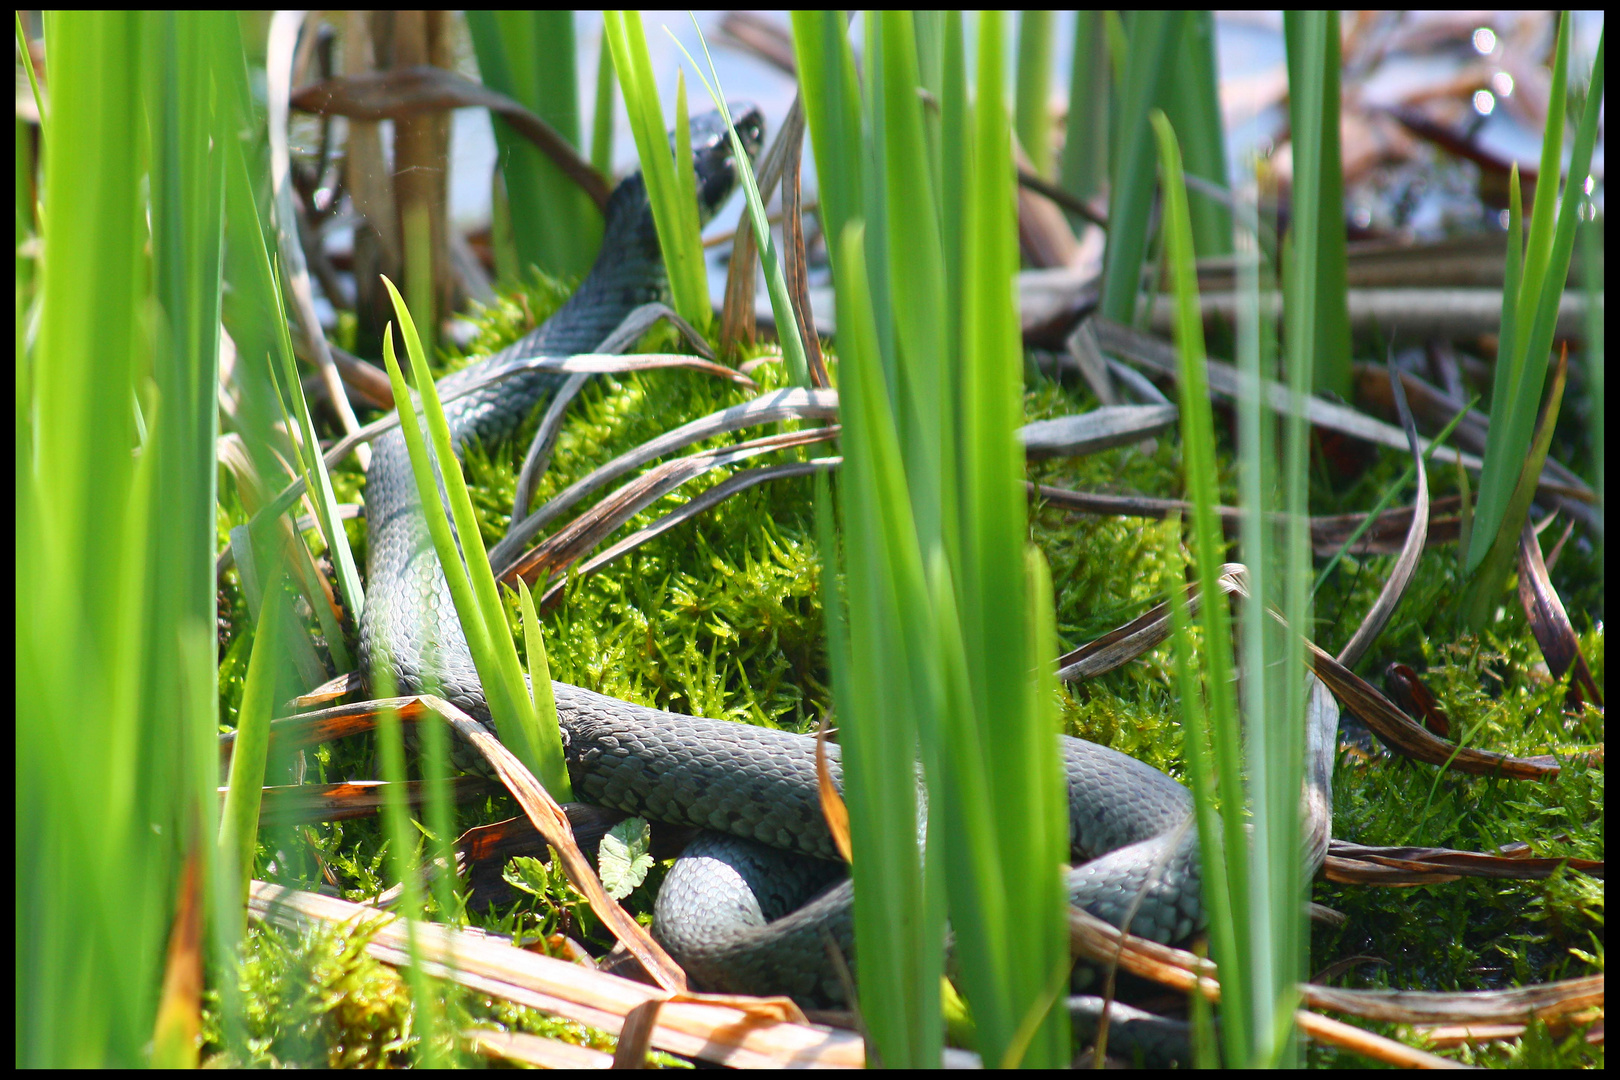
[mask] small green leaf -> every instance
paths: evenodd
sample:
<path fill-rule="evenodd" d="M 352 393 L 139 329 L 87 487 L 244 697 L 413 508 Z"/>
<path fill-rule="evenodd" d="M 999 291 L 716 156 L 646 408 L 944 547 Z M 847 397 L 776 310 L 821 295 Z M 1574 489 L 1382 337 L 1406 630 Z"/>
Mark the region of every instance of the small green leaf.
<path fill-rule="evenodd" d="M 502 874 L 503 880 L 513 887 L 543 900 L 551 900 L 552 876 L 546 864 L 536 858 L 525 856 L 515 856 L 509 860 Z"/>
<path fill-rule="evenodd" d="M 633 816 L 613 827 L 602 839 L 599 850 L 598 867 L 600 878 L 609 895 L 618 900 L 622 900 L 644 881 L 653 863 L 650 851 L 650 828 L 646 820 Z"/>

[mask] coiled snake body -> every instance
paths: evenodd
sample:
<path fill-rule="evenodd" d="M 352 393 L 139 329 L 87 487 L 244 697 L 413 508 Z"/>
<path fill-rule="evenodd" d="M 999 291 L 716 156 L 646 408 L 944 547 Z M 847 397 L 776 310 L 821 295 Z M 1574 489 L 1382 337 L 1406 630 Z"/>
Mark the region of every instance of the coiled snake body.
<path fill-rule="evenodd" d="M 733 722 L 671 714 L 554 682 L 567 762 L 578 799 L 609 808 L 703 830 L 668 876 L 657 901 L 654 932 L 700 988 L 752 993 L 787 993 L 814 1004 L 844 997 L 826 962 L 825 936 L 851 950 L 850 890 L 818 804 L 813 738 Z M 1196 830 L 1187 826 L 1190 796 L 1178 782 L 1127 755 L 1080 740 L 1063 738 L 1074 858 L 1092 860 L 1070 872 L 1071 900 L 1117 926 L 1140 891 L 1146 889 L 1130 928 L 1164 943 L 1186 937 L 1201 925 Z M 490 714 L 420 509 L 403 438 L 396 428 L 376 441 L 366 491 L 369 527 L 368 598 L 361 626 L 361 669 L 368 681 L 374 658 L 385 655 L 399 693 L 436 692 L 489 726 Z M 666 281 L 645 189 L 638 173 L 620 183 L 608 204 L 602 254 L 576 293 L 550 320 L 507 349 L 440 381 L 441 397 L 523 358 L 592 352 L 631 310 L 664 294 Z M 508 436 L 563 380 L 554 373 L 522 372 L 446 405 L 455 448 Z M 693 120 L 693 148 L 704 214 L 712 213 L 734 187 L 735 171 L 721 120 L 713 114 Z M 737 110 L 739 131 L 757 148 L 763 125 L 757 110 Z M 835 779 L 841 776 L 837 746 L 829 753 Z M 472 765 L 465 746 L 456 764 Z"/>

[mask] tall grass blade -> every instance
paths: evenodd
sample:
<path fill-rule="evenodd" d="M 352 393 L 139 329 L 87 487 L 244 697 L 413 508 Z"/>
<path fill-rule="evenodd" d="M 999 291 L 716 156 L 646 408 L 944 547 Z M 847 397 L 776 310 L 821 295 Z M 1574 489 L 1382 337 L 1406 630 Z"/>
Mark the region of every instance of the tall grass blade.
<path fill-rule="evenodd" d="M 1305 335 L 1314 361 L 1314 382 L 1348 400 L 1351 390 L 1346 241 L 1343 204 L 1343 179 L 1339 138 L 1339 25 L 1336 11 L 1290 11 L 1284 17 L 1289 79 L 1294 181 L 1294 255 L 1304 276 L 1288 271 L 1289 288 L 1312 290 L 1309 299 L 1290 293 L 1289 338 Z"/>
<path fill-rule="evenodd" d="M 1560 302 L 1568 274 L 1585 181 L 1591 166 L 1604 87 L 1604 38 L 1600 31 L 1597 52 L 1571 155 L 1569 178 L 1560 198 L 1556 191 L 1560 170 L 1570 24 L 1566 13 L 1561 22 L 1539 176 L 1517 297 L 1504 294 L 1504 316 L 1492 398 L 1492 419 L 1465 565 L 1470 575 L 1459 608 L 1464 625 L 1478 629 L 1493 609 L 1507 572 L 1498 559 L 1487 572 L 1487 556 L 1502 535 L 1516 539 L 1523 519 L 1512 505 L 1541 400 Z M 1516 245 L 1510 220 L 1510 245 Z M 1510 251 L 1509 271 L 1517 260 Z"/>
<path fill-rule="evenodd" d="M 410 394 L 394 356 L 391 335 L 384 335 L 384 356 L 409 453 L 423 510 L 501 740 L 558 801 L 571 799 L 571 787 L 563 760 L 560 732 L 553 716 L 542 726 L 521 673 L 463 479 L 450 440 L 449 430 L 417 336 L 401 296 L 391 282 L 386 282 L 396 310 L 434 445 L 432 462 L 417 422 Z M 454 537 L 433 475 L 436 461 L 455 520 Z M 467 550 L 457 549 L 456 537 Z"/>
<path fill-rule="evenodd" d="M 1460 602 L 1463 624 L 1478 627 L 1487 624 L 1496 605 L 1500 586 L 1515 566 L 1517 538 L 1501 527 L 1475 574 L 1466 587 Z M 1504 520 L 1524 521 L 1535 495 L 1537 478 L 1544 463 L 1560 407 L 1565 384 L 1566 362 L 1562 357 L 1554 371 L 1553 380 L 1526 458 L 1509 501 Z M 1481 587 L 1488 582 L 1496 582 L 1496 588 Z M 1477 532 L 1479 521 L 1476 515 L 1474 524 Z"/>
<path fill-rule="evenodd" d="M 958 464 L 960 551 L 954 577 L 971 710 L 949 709 L 941 756 L 945 782 L 932 805 L 944 805 L 949 823 L 960 814 L 960 828 L 947 828 L 947 880 L 958 925 L 975 909 L 984 916 L 971 940 L 958 939 L 964 978 L 986 1060 L 999 1062 L 1020 1039 L 1020 1029 L 1049 993 L 1054 965 L 1065 965 L 1065 899 L 1061 875 L 1068 832 L 1049 697 L 1039 692 L 1047 655 L 1034 649 L 1049 592 L 1031 592 L 1042 580 L 1040 572 L 1026 566 L 1023 464 L 1015 433 L 1022 420 L 1022 359 L 1019 324 L 1010 284 L 1018 268 L 1010 130 L 1003 95 L 1003 21 L 999 13 L 985 13 L 978 27 L 977 100 L 972 126 L 974 167 L 967 195 L 967 232 L 963 260 L 963 315 Z M 1022 1062 L 1033 1067 L 1052 1067 L 1067 1059 L 1067 1020 L 1049 1010 L 1036 1028 Z M 950 837 L 977 833 L 995 836 L 996 850 L 973 853 L 951 847 Z M 969 802 L 969 792 L 982 783 L 988 802 Z"/>
<path fill-rule="evenodd" d="M 1154 199 L 1155 149 L 1148 112 L 1162 97 L 1175 65 L 1174 50 L 1183 38 L 1186 12 L 1134 11 L 1129 26 L 1131 45 L 1124 60 L 1112 129 L 1110 225 L 1105 259 L 1101 314 L 1128 325 L 1134 318 L 1147 249 L 1149 221 Z"/>
<path fill-rule="evenodd" d="M 444 1068 L 436 1036 L 440 1021 L 438 1004 L 441 994 L 424 965 L 417 933 L 423 914 L 423 898 L 420 877 L 421 863 L 417 855 L 417 833 L 411 822 L 405 792 L 406 771 L 402 729 L 397 709 L 383 708 L 378 714 L 378 751 L 380 770 L 385 781 L 382 810 L 383 831 L 388 840 L 390 869 L 401 888 L 400 913 L 404 917 L 409 965 L 405 975 L 410 986 L 414 1020 L 422 1031 L 416 1054 L 416 1063 L 429 1067 Z M 372 680 L 384 701 L 397 693 L 386 659 L 378 656 Z M 426 721 L 430 726 L 440 726 L 436 717 Z"/>
<path fill-rule="evenodd" d="M 983 18 L 978 41 L 979 107 L 968 109 L 960 16 L 949 12 L 940 21 L 938 167 L 917 90 L 925 78 L 916 21 L 907 14 L 867 13 L 866 90 L 860 95 L 841 23 L 810 14 L 795 16 L 795 41 L 828 221 L 848 215 L 834 261 L 842 340 L 846 464 L 841 479 L 848 603 L 848 654 L 835 642 L 854 862 L 861 1007 L 879 1059 L 888 1065 L 938 1060 L 940 931 L 946 896 L 957 925 L 974 929 L 958 938 L 959 959 L 986 1061 L 1052 1066 L 1067 1058 L 1068 1026 L 1052 1008 L 1068 965 L 1061 866 L 1068 839 L 1050 704 L 1035 659 L 1050 654 L 1050 588 L 1038 564 L 1025 565 L 1021 454 L 1014 433 L 1021 419 L 1021 348 L 1011 285 L 1017 266 L 1011 132 L 1003 92 L 1005 29 L 998 14 Z M 926 861 L 917 862 L 915 763 L 920 761 L 930 790 Z M 832 172 L 833 163 L 858 162 L 856 176 Z M 893 912 L 909 913 L 897 935 Z"/>
<path fill-rule="evenodd" d="M 238 717 L 237 737 L 233 745 L 218 839 L 219 874 L 230 895 L 230 918 L 221 921 L 217 931 L 233 948 L 246 930 L 248 889 L 254 868 L 262 792 L 265 781 L 270 738 L 270 722 L 277 704 L 277 663 L 284 654 L 282 640 L 286 633 L 287 605 L 278 601 L 281 582 L 274 576 L 266 582 L 271 591 L 269 601 L 262 604 Z"/>
<path fill-rule="evenodd" d="M 1068 112 L 1060 173 L 1061 186 L 1080 199 L 1088 200 L 1100 190 L 1108 175 L 1108 119 L 1111 83 L 1103 11 L 1076 11 L 1075 31 L 1069 83 Z"/>
<path fill-rule="evenodd" d="M 962 12 L 948 10 L 944 15 L 940 132 L 940 236 L 945 258 L 946 311 L 962 312 L 967 191 L 975 168 L 972 153 L 972 111 L 969 103 Z M 958 416 L 962 407 L 956 395 L 960 386 L 959 365 L 961 324 L 958 318 L 946 318 L 944 329 L 946 339 L 945 360 L 952 368 L 945 373 L 946 385 L 953 388 L 949 406 Z"/>
<path fill-rule="evenodd" d="M 859 961 L 857 975 L 864 1021 L 879 1062 L 890 1067 L 928 1067 L 939 1063 L 942 1033 L 939 988 L 943 967 L 943 905 L 938 901 L 939 874 L 926 878 L 917 840 L 918 805 L 915 766 L 920 713 L 933 711 L 938 684 L 925 637 L 932 625 L 914 616 L 929 606 L 892 409 L 883 377 L 866 277 L 865 242 L 858 222 L 846 225 L 836 286 L 842 355 L 841 404 L 846 462 L 841 476 L 848 606 L 847 697 L 840 702 L 845 787 L 854 851 L 855 929 Z"/>
<path fill-rule="evenodd" d="M 955 411 L 948 397 L 952 372 L 943 329 L 949 317 L 943 267 L 945 259 L 925 138 L 922 104 L 914 89 L 920 85 L 913 21 L 907 12 L 887 12 L 880 16 L 884 26 L 882 75 L 887 81 L 884 95 L 883 152 L 889 267 L 904 268 L 890 283 L 897 352 L 897 418 L 919 541 L 926 553 L 943 542 L 947 519 L 955 516 L 953 493 L 955 443 L 950 419 Z"/>
<path fill-rule="evenodd" d="M 527 11 L 467 11 L 467 23 L 484 84 L 523 104 L 577 148 L 584 149 L 580 131 L 574 12 L 566 9 Z M 587 195 L 529 141 L 516 134 L 502 118 L 492 117 L 520 266 L 534 265 L 551 275 L 582 275 L 588 271 L 602 242 L 603 219 Z"/>
<path fill-rule="evenodd" d="M 604 177 L 611 178 L 613 171 L 612 163 L 614 131 L 614 116 L 616 79 L 611 50 L 604 39 L 599 50 L 590 151 L 590 160 L 594 168 Z"/>
<path fill-rule="evenodd" d="M 608 11 L 604 13 L 604 34 L 610 47 L 636 144 L 665 262 L 675 311 L 695 327 L 707 328 L 712 318 L 695 198 L 682 200 L 683 181 L 677 181 L 677 169 L 692 170 L 689 141 L 677 142 L 677 153 L 672 155 L 639 13 L 635 11 Z"/>
<path fill-rule="evenodd" d="M 739 177 L 745 194 L 745 211 L 749 216 L 759 248 L 773 314 L 788 370 L 795 385 L 807 388 L 810 384 L 809 364 L 804 341 L 799 332 L 800 323 L 793 310 L 782 262 L 774 236 L 769 229 L 765 205 L 752 164 L 731 117 L 705 38 L 698 27 L 699 39 L 703 45 L 712 82 L 702 72 L 674 35 L 670 35 L 692 64 L 726 123 Z M 694 190 L 689 193 L 695 206 L 696 195 Z M 681 98 L 684 102 L 684 80 Z"/>
<path fill-rule="evenodd" d="M 867 9 L 862 14 L 865 43 L 863 59 L 866 66 L 861 90 L 862 142 L 866 163 L 862 193 L 868 274 L 880 350 L 891 397 L 898 406 L 903 399 L 899 381 L 894 315 L 891 290 L 891 268 L 889 253 L 885 170 L 887 162 L 885 129 L 887 81 L 884 72 L 884 62 L 888 54 L 883 44 L 884 24 L 879 11 Z"/>
<path fill-rule="evenodd" d="M 1052 124 L 1049 106 L 1054 38 L 1055 12 L 1048 10 L 1022 10 L 1019 15 L 1015 110 L 1015 132 L 1037 176 L 1046 177 L 1051 173 L 1052 143 Z"/>
<path fill-rule="evenodd" d="M 1213 955 L 1222 966 L 1224 1023 L 1222 1029 L 1229 1064 L 1248 1063 L 1254 1052 L 1256 1003 L 1250 998 L 1252 982 L 1246 964 L 1256 937 L 1267 929 L 1249 924 L 1249 853 L 1240 810 L 1247 803 L 1241 781 L 1242 751 L 1234 693 L 1230 621 L 1226 605 L 1212 600 L 1220 595 L 1218 581 L 1225 548 L 1215 508 L 1218 504 L 1213 420 L 1205 380 L 1205 351 L 1197 298 L 1195 258 L 1179 151 L 1172 128 L 1161 111 L 1151 115 L 1163 178 L 1165 246 L 1174 289 L 1186 482 L 1193 508 L 1194 553 L 1200 595 L 1210 599 L 1201 605 L 1205 642 L 1203 688 L 1192 671 L 1180 598 L 1172 598 L 1172 611 L 1177 623 L 1176 667 L 1182 702 L 1188 770 L 1193 783 Z M 1217 830 L 1214 807 L 1217 786 L 1224 814 Z M 1180 577 L 1171 577 L 1172 594 L 1179 593 Z"/>
<path fill-rule="evenodd" d="M 1606 508 L 1605 483 L 1604 384 L 1604 345 L 1603 280 L 1604 222 L 1598 215 L 1595 202 L 1587 200 L 1580 235 L 1583 283 L 1587 293 L 1587 331 L 1586 350 L 1588 391 L 1596 407 L 1590 412 L 1592 465 L 1590 477 L 1600 508 Z"/>
<path fill-rule="evenodd" d="M 38 270 L 18 260 L 18 314 L 23 315 L 25 288 L 38 287 L 38 336 L 19 324 L 17 364 L 17 670 L 17 783 L 18 899 L 16 1061 L 25 1066 L 136 1066 L 151 1053 L 164 953 L 184 868 L 207 863 L 215 823 L 213 534 L 215 401 L 224 161 L 237 92 L 228 58 L 240 48 L 231 19 L 202 13 L 72 12 L 45 13 L 51 95 L 38 206 L 44 255 Z M 33 174 L 19 171 L 18 237 L 34 226 Z M 162 1054 L 177 1026 L 195 1022 L 169 1015 L 157 1036 Z"/>
<path fill-rule="evenodd" d="M 1224 191 L 1229 186 L 1217 73 L 1214 12 L 1206 8 L 1189 12 L 1183 22 L 1182 37 L 1162 108 L 1180 136 L 1186 174 L 1204 179 Z M 1204 257 L 1232 253 L 1232 221 L 1228 207 L 1205 195 L 1188 202 L 1195 247 Z"/>
<path fill-rule="evenodd" d="M 835 10 L 795 11 L 792 16 L 794 50 L 816 167 L 824 235 L 840 239 L 828 246 L 836 278 L 843 251 L 842 240 L 847 223 L 862 215 L 865 166 L 861 137 L 860 94 L 856 78 L 853 53 L 846 35 L 844 17 Z"/>

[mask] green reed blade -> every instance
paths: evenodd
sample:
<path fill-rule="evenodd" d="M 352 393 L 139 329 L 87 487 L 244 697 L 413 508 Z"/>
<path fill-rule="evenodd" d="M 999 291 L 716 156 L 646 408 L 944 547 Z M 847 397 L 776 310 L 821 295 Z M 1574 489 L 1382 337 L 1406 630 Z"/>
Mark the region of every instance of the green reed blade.
<path fill-rule="evenodd" d="M 1224 1023 L 1222 1031 L 1230 1063 L 1247 1062 L 1251 1054 L 1254 1006 L 1249 997 L 1249 974 L 1243 963 L 1262 928 L 1249 925 L 1249 848 L 1238 809 L 1246 804 L 1241 778 L 1241 742 L 1234 694 L 1230 618 L 1218 582 L 1225 546 L 1215 508 L 1218 504 L 1213 418 L 1204 377 L 1205 351 L 1197 294 L 1195 258 L 1179 152 L 1172 128 L 1160 110 L 1150 114 L 1162 172 L 1166 250 L 1175 296 L 1175 321 L 1186 482 L 1193 509 L 1194 549 L 1205 642 L 1203 694 L 1207 699 L 1207 729 L 1196 678 L 1191 671 L 1184 624 L 1177 629 L 1176 664 L 1185 726 L 1188 769 L 1194 791 L 1213 954 L 1222 965 Z M 1217 788 L 1224 814 L 1217 831 L 1214 806 Z M 1171 577 L 1171 594 L 1179 593 L 1179 577 Z M 1171 609 L 1179 615 L 1182 604 L 1174 597 Z M 1180 563 L 1179 552 L 1172 557 L 1172 567 Z"/>
<path fill-rule="evenodd" d="M 824 235 L 841 239 L 848 222 L 863 215 L 861 209 L 865 193 L 865 154 L 861 139 L 860 92 L 856 78 L 853 53 L 846 34 L 844 17 L 837 11 L 795 11 L 792 16 L 794 49 L 817 176 Z M 841 240 L 828 245 L 836 276 L 842 252 Z"/>
<path fill-rule="evenodd" d="M 1478 629 L 1493 610 L 1507 572 L 1499 559 L 1486 571 L 1487 555 L 1503 535 L 1515 541 L 1523 521 L 1512 504 L 1542 399 L 1559 306 L 1568 274 L 1585 180 L 1591 166 L 1604 85 L 1604 40 L 1602 32 L 1571 156 L 1570 177 L 1560 200 L 1555 190 L 1559 176 L 1569 31 L 1567 14 L 1561 22 L 1542 158 L 1544 172 L 1539 176 L 1517 299 L 1505 294 L 1490 430 L 1465 565 L 1470 576 L 1458 609 L 1465 625 Z M 1510 215 L 1510 246 L 1514 243 L 1514 215 Z M 1509 272 L 1515 268 L 1516 258 L 1510 251 Z"/>
<path fill-rule="evenodd" d="M 1155 149 L 1147 111 L 1164 97 L 1164 88 L 1175 65 L 1174 50 L 1182 39 L 1185 12 L 1134 11 L 1129 28 L 1131 43 L 1123 68 L 1113 127 L 1111 193 L 1101 312 L 1108 318 L 1128 324 L 1133 321 L 1148 244 L 1148 225 L 1154 199 Z"/>
<path fill-rule="evenodd" d="M 386 280 L 420 392 L 422 408 L 428 425 L 457 531 L 453 537 L 413 409 L 402 406 L 413 401 L 393 356 L 392 339 L 385 335 L 384 352 L 404 433 L 425 515 L 501 739 L 559 802 L 571 799 L 571 788 L 563 758 L 560 731 L 553 715 L 542 725 L 526 688 L 467 490 L 451 444 L 449 429 L 418 338 L 402 298 L 392 283 Z M 456 548 L 457 536 L 464 550 Z"/>
<path fill-rule="evenodd" d="M 1089 200 L 1106 182 L 1110 163 L 1108 153 L 1108 117 L 1111 85 L 1106 38 L 1102 11 L 1077 11 L 1069 82 L 1068 113 L 1059 180 L 1066 191 L 1083 200 Z"/>
<path fill-rule="evenodd" d="M 18 919 L 18 955 L 17 1062 L 34 1066 L 132 1066 L 142 1063 L 189 1064 L 195 1055 L 174 1041 L 187 1001 L 169 1000 L 160 1030 L 154 1030 L 175 896 L 185 862 L 206 867 L 216 818 L 213 548 L 214 437 L 223 167 L 236 92 L 225 57 L 240 47 L 233 22 L 208 13 L 49 12 L 44 15 L 51 97 L 37 202 L 19 203 L 18 230 L 39 226 L 44 255 L 36 273 L 18 261 L 19 314 L 27 275 L 38 290 L 38 334 L 19 328 L 17 363 L 17 567 L 17 697 Z"/>
<path fill-rule="evenodd" d="M 682 202 L 676 166 L 691 170 L 689 143 L 678 143 L 679 163 L 671 152 L 640 16 L 638 11 L 604 11 L 604 33 L 609 45 L 627 109 L 668 274 L 673 305 L 678 314 L 699 329 L 709 326 L 712 316 L 695 200 Z"/>
<path fill-rule="evenodd" d="M 795 385 L 805 387 L 811 385 L 805 345 L 800 335 L 799 322 L 793 311 L 776 240 L 769 228 L 764 200 L 759 189 L 753 166 L 737 132 L 727 104 L 705 39 L 693 16 L 693 20 L 703 46 L 713 82 L 698 69 L 695 61 L 674 36 L 670 36 L 692 64 L 726 123 L 740 181 L 745 197 L 745 210 L 751 221 L 766 279 L 774 319 L 787 368 Z M 695 189 L 690 195 L 695 206 Z"/>
<path fill-rule="evenodd" d="M 1295 313 L 1289 319 L 1289 337 L 1306 336 L 1310 355 L 1314 356 L 1314 381 L 1348 400 L 1351 389 L 1351 346 L 1347 300 L 1347 265 L 1342 168 L 1339 141 L 1339 25 L 1336 11 L 1286 12 L 1284 24 L 1288 56 L 1292 142 L 1294 157 L 1294 251 L 1303 277 L 1286 267 L 1289 288 L 1311 289 L 1310 298 L 1288 296 Z"/>
<path fill-rule="evenodd" d="M 1051 173 L 1052 143 L 1052 125 L 1049 105 L 1054 38 L 1055 12 L 1048 10 L 1022 10 L 1019 16 L 1015 110 L 1015 132 L 1037 176 L 1046 177 Z"/>
<path fill-rule="evenodd" d="M 1197 176 L 1224 190 L 1229 187 L 1223 122 L 1220 110 L 1215 43 L 1214 11 L 1202 9 L 1190 12 L 1183 21 L 1183 37 L 1165 94 L 1164 109 L 1181 139 L 1186 175 Z M 1204 257 L 1232 253 L 1232 220 L 1226 206 L 1207 196 L 1201 195 L 1188 201 L 1194 242 Z"/>
<path fill-rule="evenodd" d="M 560 9 L 537 11 L 467 11 L 467 23 L 483 83 L 527 107 L 575 147 L 581 148 L 574 11 Z M 582 275 L 588 271 L 602 242 L 603 218 L 588 196 L 533 144 L 515 133 L 504 119 L 492 117 L 520 266 L 536 265 L 551 275 Z"/>
<path fill-rule="evenodd" d="M 855 858 L 855 932 L 859 953 L 858 982 L 866 1027 L 883 1064 L 892 1068 L 937 1065 L 941 1043 L 939 993 L 943 915 L 937 872 L 926 880 L 915 833 L 918 810 L 914 761 L 920 714 L 935 711 L 932 653 L 920 639 L 930 626 L 913 615 L 929 607 L 897 434 L 882 372 L 865 268 L 865 242 L 857 222 L 845 229 L 837 287 L 841 345 L 840 382 L 845 458 L 841 479 L 848 601 L 848 700 L 840 704 L 845 786 Z M 909 911 L 914 917 L 897 927 L 891 913 Z"/>

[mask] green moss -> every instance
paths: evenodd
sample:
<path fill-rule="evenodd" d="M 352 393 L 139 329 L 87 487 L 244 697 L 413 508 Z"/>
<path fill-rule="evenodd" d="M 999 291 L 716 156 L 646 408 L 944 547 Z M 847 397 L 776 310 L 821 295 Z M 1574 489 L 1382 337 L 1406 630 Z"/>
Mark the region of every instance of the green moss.
<path fill-rule="evenodd" d="M 242 1006 L 240 1044 L 236 1051 L 226 1050 L 229 1035 L 222 1026 L 218 990 L 208 990 L 204 1000 L 202 1058 L 208 1067 L 379 1068 L 408 1066 L 420 1051 L 421 1036 L 414 1028 L 409 987 L 401 972 L 365 954 L 378 922 L 361 927 L 315 927 L 298 932 L 263 926 L 250 927 L 236 972 Z M 480 1028 L 524 1033 L 556 1039 L 612 1053 L 618 1042 L 609 1033 L 499 999 L 441 988 L 435 995 L 435 1006 L 447 1009 L 450 1022 L 438 1051 L 446 1061 L 465 1067 L 481 1060 L 453 1045 L 447 1031 Z M 685 1063 L 664 1053 L 651 1054 L 654 1065 L 679 1067 Z"/>
<path fill-rule="evenodd" d="M 242 1011 L 240 1019 L 245 1045 L 236 1052 L 226 1051 L 227 1034 L 222 1030 L 217 989 L 208 992 L 204 1010 L 203 1059 L 214 1067 L 385 1067 L 406 1062 L 418 1037 L 411 1033 L 409 998 L 402 975 L 364 953 L 372 931 L 321 926 L 298 934 L 255 926 L 244 943 L 237 975 Z"/>

